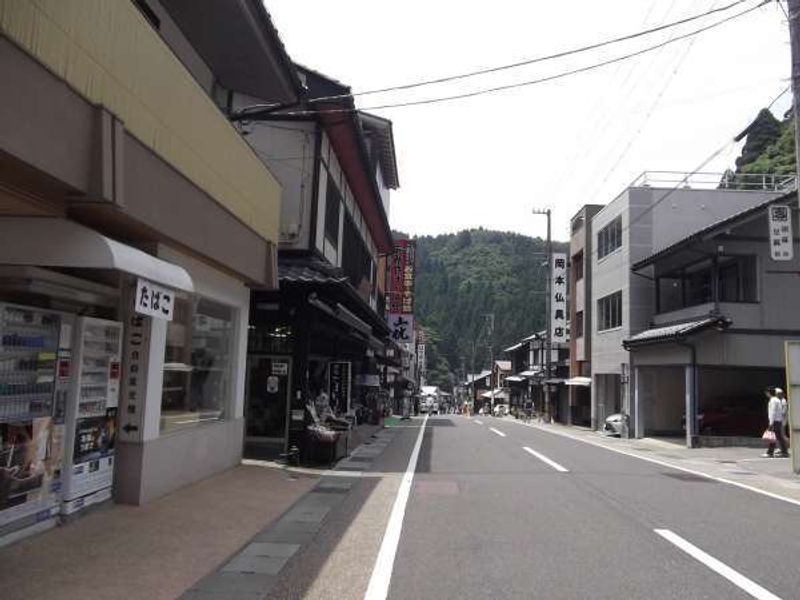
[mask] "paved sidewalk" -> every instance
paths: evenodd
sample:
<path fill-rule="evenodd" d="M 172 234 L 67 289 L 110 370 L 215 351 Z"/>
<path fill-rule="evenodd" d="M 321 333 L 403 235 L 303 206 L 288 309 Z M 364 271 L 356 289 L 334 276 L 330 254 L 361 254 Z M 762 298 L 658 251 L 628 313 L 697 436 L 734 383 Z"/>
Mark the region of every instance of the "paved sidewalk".
<path fill-rule="evenodd" d="M 4 600 L 42 599 L 81 600 L 88 598 L 138 600 L 172 600 L 233 555 L 247 542 L 316 484 L 318 476 L 243 465 L 184 488 L 143 506 L 110 505 L 88 513 L 74 522 L 0 549 L 0 596 Z"/>
<path fill-rule="evenodd" d="M 623 439 L 605 436 L 588 428 L 551 424 L 526 423 L 510 418 L 505 420 L 578 439 L 600 446 L 621 451 L 647 459 L 659 461 L 680 468 L 699 472 L 712 477 L 729 481 L 800 502 L 800 477 L 792 472 L 791 458 L 762 458 L 763 449 L 748 447 L 722 447 L 689 449 L 678 440 L 667 440 L 654 438 L 634 439 Z"/>

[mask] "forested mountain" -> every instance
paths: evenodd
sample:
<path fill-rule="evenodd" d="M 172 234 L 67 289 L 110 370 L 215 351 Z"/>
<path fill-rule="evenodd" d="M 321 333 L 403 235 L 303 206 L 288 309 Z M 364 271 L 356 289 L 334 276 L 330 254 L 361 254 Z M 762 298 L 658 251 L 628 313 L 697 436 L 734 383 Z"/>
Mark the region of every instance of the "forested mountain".
<path fill-rule="evenodd" d="M 749 173 L 768 174 L 793 174 L 796 168 L 795 157 L 794 128 L 794 121 L 791 110 L 786 113 L 782 121 L 777 119 L 769 110 L 763 109 L 747 130 L 747 137 L 743 147 L 741 157 L 737 158 L 735 170 L 728 171 L 723 179 L 723 186 L 730 187 L 737 187 L 736 175 Z"/>
<path fill-rule="evenodd" d="M 428 380 L 430 384 L 450 387 L 454 379 L 472 371 L 473 344 L 476 344 L 474 369 L 487 368 L 490 362 L 488 349 L 490 342 L 498 358 L 502 350 L 544 326 L 546 277 L 544 240 L 508 232 L 491 231 L 480 228 L 451 234 L 417 237 L 416 313 L 419 323 L 428 333 Z M 488 336 L 483 315 L 494 312 L 494 333 Z M 554 252 L 567 251 L 567 243 L 554 243 Z"/>

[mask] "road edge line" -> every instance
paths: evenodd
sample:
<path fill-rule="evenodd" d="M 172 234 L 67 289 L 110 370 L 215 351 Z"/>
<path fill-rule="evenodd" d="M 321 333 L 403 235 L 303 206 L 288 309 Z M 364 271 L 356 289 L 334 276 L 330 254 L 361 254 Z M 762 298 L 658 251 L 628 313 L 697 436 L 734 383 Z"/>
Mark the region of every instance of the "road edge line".
<path fill-rule="evenodd" d="M 746 593 L 758 600 L 781 600 L 781 598 L 713 556 L 709 554 L 669 529 L 653 529 L 655 533 L 685 553 L 730 582 Z"/>
<path fill-rule="evenodd" d="M 401 535 L 405 513 L 416 468 L 425 430 L 429 416 L 426 413 L 405 472 L 401 481 L 383 537 L 378 555 L 373 568 L 365 595 L 363 600 L 383 600 L 387 598 L 393 570 L 394 563 Z"/>
<path fill-rule="evenodd" d="M 626 450 L 610 447 L 592 440 L 584 439 L 566 432 L 556 431 L 524 423 L 516 423 L 519 425 L 577 441 L 616 453 L 676 470 L 706 478 L 715 481 L 736 487 L 800 507 L 800 500 L 793 499 L 785 496 L 757 488 L 746 484 L 674 464 L 650 457 L 642 456 Z"/>

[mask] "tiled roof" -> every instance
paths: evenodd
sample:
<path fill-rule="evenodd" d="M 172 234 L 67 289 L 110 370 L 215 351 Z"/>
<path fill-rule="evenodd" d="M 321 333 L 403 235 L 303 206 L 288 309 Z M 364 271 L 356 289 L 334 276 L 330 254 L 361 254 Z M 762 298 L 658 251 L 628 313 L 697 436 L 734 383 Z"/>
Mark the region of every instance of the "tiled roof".
<path fill-rule="evenodd" d="M 709 316 L 701 319 L 659 327 L 652 328 L 641 332 L 622 342 L 625 347 L 637 345 L 670 341 L 675 340 L 712 326 L 718 326 L 726 327 L 730 324 L 730 320 L 717 316 Z"/>
<path fill-rule="evenodd" d="M 348 281 L 345 276 L 327 272 L 320 268 L 315 268 L 315 265 L 303 264 L 285 264 L 279 265 L 279 281 L 282 283 L 329 284 L 339 284 Z"/>

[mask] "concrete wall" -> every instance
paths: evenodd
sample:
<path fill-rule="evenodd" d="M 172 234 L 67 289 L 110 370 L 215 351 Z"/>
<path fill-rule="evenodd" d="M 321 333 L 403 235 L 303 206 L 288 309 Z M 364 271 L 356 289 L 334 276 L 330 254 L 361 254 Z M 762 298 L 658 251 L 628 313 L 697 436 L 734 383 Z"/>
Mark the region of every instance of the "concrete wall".
<path fill-rule="evenodd" d="M 247 134 L 245 138 L 261 160 L 265 162 L 281 186 L 280 249 L 297 250 L 307 250 L 312 247 L 311 242 L 313 228 L 311 220 L 314 198 L 314 170 L 317 163 L 315 155 L 316 125 L 312 122 L 279 122 L 265 121 L 249 123 L 243 127 Z M 236 94 L 234 98 L 234 104 L 237 108 L 260 103 L 258 99 Z M 320 211 L 324 219 L 324 211 Z"/>

